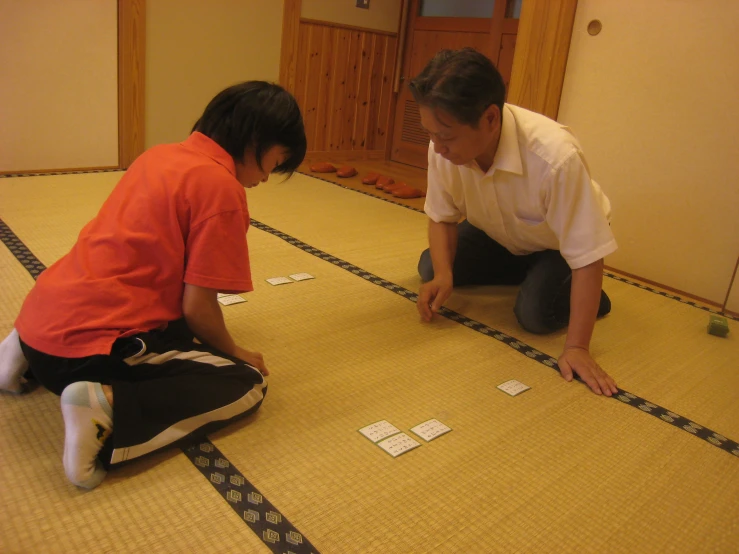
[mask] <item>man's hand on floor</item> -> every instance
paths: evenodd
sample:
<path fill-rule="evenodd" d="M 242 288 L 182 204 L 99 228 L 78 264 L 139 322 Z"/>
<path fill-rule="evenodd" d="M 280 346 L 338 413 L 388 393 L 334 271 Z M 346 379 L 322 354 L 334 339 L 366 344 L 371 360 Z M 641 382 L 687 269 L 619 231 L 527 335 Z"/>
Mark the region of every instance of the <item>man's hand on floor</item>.
<path fill-rule="evenodd" d="M 577 374 L 590 388 L 596 394 L 603 394 L 607 396 L 617 393 L 618 389 L 613 379 L 597 364 L 588 351 L 579 347 L 566 347 L 559 359 L 558 364 L 564 379 L 570 382 L 573 378 L 573 372 Z"/>
<path fill-rule="evenodd" d="M 453 282 L 452 278 L 445 279 L 443 278 L 434 278 L 434 279 L 422 285 L 419 292 L 417 303 L 417 308 L 419 313 L 424 321 L 429 322 L 433 319 L 433 314 L 437 313 L 444 303 L 449 297 L 453 290 Z"/>

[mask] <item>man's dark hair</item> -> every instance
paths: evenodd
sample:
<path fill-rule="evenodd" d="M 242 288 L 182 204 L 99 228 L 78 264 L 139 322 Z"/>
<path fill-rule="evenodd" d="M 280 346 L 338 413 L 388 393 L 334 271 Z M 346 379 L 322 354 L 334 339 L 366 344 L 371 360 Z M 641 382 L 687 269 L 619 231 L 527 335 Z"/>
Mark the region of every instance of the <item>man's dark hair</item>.
<path fill-rule="evenodd" d="M 214 97 L 207 106 L 203 114 L 193 127 L 192 132 L 200 132 L 213 140 L 229 153 L 236 162 L 243 162 L 246 149 L 252 149 L 260 169 L 263 155 L 272 147 L 279 146 L 285 147 L 289 154 L 286 160 L 273 171 L 277 173 L 291 175 L 302 162 L 306 154 L 307 144 L 303 121 L 297 101 L 290 93 L 278 85 L 263 81 L 247 81 L 227 88 Z"/>
<path fill-rule="evenodd" d="M 462 124 L 477 127 L 481 117 L 487 108 L 493 104 L 498 106 L 502 113 L 505 97 L 505 85 L 501 75 L 489 58 L 472 48 L 465 48 L 458 50 L 440 50 L 418 76 L 411 80 L 409 86 L 414 98 L 419 105 L 442 110 L 450 114 Z"/>

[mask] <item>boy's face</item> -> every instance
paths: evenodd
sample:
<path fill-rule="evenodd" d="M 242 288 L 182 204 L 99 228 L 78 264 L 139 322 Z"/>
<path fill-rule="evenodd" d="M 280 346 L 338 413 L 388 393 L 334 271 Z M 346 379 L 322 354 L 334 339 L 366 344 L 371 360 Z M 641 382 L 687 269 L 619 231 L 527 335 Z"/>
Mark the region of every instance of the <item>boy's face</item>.
<path fill-rule="evenodd" d="M 490 148 L 497 144 L 497 137 L 500 131 L 500 112 L 497 106 L 491 105 L 483 114 L 476 128 L 459 122 L 455 117 L 440 109 L 431 108 L 423 105 L 419 106 L 422 126 L 428 132 L 433 143 L 435 152 L 456 165 L 463 165 L 469 163 L 488 152 Z"/>
<path fill-rule="evenodd" d="M 246 188 L 252 188 L 256 186 L 261 182 L 266 182 L 270 174 L 289 157 L 287 150 L 281 146 L 273 146 L 264 153 L 261 162 L 261 170 L 255 156 L 254 151 L 250 149 L 246 151 L 243 162 L 236 162 L 235 167 L 237 180 Z"/>

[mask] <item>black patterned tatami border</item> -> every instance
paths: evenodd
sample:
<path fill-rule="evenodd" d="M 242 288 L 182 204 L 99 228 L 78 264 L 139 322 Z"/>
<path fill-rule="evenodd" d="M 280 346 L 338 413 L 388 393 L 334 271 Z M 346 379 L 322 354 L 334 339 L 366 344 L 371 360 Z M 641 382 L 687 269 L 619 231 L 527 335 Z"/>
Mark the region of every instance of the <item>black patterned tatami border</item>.
<path fill-rule="evenodd" d="M 222 454 L 211 441 L 206 441 L 182 449 L 184 453 L 240 517 L 274 554 L 316 554 L 317 550 Z"/>
<path fill-rule="evenodd" d="M 25 245 L 5 223 L 0 218 L 0 240 L 4 244 L 35 280 L 46 267 Z"/>
<path fill-rule="evenodd" d="M 739 443 L 711 430 L 667 409 L 620 388 L 614 398 L 700 438 L 719 448 L 739 457 Z M 273 235 L 308 253 L 354 274 L 373 284 L 384 288 L 415 303 L 418 298 L 417 294 L 399 285 L 395 284 L 341 259 L 320 250 L 263 223 L 252 219 L 251 226 Z M 495 339 L 505 344 L 531 359 L 559 372 L 556 358 L 541 352 L 514 337 L 504 333 L 452 310 L 442 307 L 438 313 L 477 332 Z"/>

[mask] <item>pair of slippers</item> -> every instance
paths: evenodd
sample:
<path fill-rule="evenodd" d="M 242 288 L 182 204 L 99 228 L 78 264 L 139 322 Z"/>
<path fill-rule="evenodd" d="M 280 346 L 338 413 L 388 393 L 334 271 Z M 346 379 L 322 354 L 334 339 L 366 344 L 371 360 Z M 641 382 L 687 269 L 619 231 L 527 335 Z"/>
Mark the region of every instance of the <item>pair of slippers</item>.
<path fill-rule="evenodd" d="M 326 162 L 317 163 L 310 166 L 310 171 L 318 173 L 336 173 L 338 177 L 347 178 L 357 175 L 357 170 L 353 167 L 346 165 L 337 169 L 334 165 Z"/>
<path fill-rule="evenodd" d="M 385 176 L 375 173 L 370 173 L 362 179 L 362 183 L 366 185 L 374 185 L 376 189 L 382 190 L 387 193 L 399 198 L 407 199 L 424 197 L 425 193 L 419 189 L 410 186 L 403 182 L 396 183 L 392 177 Z"/>
<path fill-rule="evenodd" d="M 410 186 L 403 182 L 395 183 L 394 179 L 377 173 L 370 173 L 362 179 L 362 183 L 366 185 L 372 185 L 381 190 L 398 198 L 408 199 L 424 197 L 425 193 L 419 189 Z M 347 165 L 336 168 L 333 164 L 326 162 L 312 164 L 310 167 L 311 172 L 320 173 L 336 173 L 337 177 L 348 178 L 357 175 L 357 169 Z"/>

